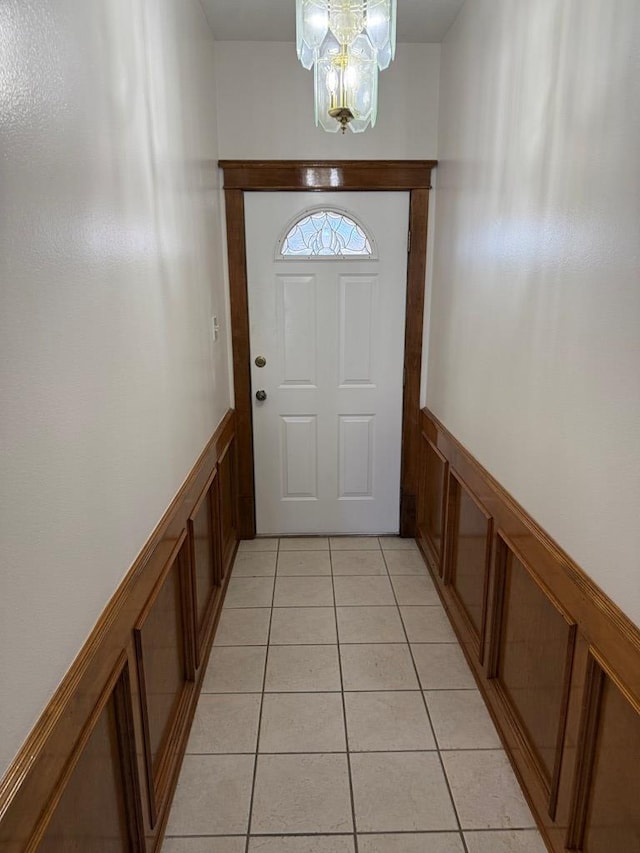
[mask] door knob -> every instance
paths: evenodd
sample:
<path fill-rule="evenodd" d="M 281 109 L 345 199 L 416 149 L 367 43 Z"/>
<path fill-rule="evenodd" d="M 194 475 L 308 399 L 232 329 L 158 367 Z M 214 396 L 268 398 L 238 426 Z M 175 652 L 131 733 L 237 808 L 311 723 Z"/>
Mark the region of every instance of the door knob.
<path fill-rule="evenodd" d="M 262 390 L 258 390 L 256 393 L 256 398 L 259 402 L 263 402 L 267 399 L 267 395 L 266 391 Z"/>
<path fill-rule="evenodd" d="M 267 362 L 265 357 L 263 356 L 257 356 L 255 360 L 255 364 L 258 368 L 262 368 L 266 366 Z"/>

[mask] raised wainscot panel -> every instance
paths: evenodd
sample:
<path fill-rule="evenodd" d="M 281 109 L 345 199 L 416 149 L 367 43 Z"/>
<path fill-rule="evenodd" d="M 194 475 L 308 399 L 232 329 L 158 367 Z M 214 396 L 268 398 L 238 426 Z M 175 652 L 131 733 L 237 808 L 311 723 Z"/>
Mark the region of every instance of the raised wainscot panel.
<path fill-rule="evenodd" d="M 579 745 L 579 758 L 574 797 L 574 812 L 567 848 L 585 853 L 623 853 L 640 850 L 640 706 L 627 696 L 607 667 L 592 654 L 589 658 L 586 699 L 584 706 Z"/>
<path fill-rule="evenodd" d="M 218 597 L 221 591 L 221 565 L 219 499 L 219 477 L 216 469 L 196 505 L 188 521 L 188 527 L 192 567 L 196 633 L 196 665 L 200 666 L 208 636 L 211 630 Z"/>
<path fill-rule="evenodd" d="M 418 536 L 426 547 L 427 553 L 441 578 L 444 570 L 443 543 L 444 539 L 445 507 L 448 471 L 448 464 L 446 459 L 423 431 L 422 436 L 420 489 L 418 521 Z"/>
<path fill-rule="evenodd" d="M 172 744 L 175 734 L 183 728 L 183 718 L 187 711 L 195 673 L 195 648 L 193 624 L 193 598 L 187 537 L 183 531 L 154 590 L 137 623 L 134 633 L 140 688 L 140 697 L 147 775 L 150 798 L 151 824 L 155 824 L 166 800 L 173 768 L 172 763 L 176 757 Z"/>
<path fill-rule="evenodd" d="M 455 472 L 451 471 L 449 477 L 446 572 L 444 581 L 449 587 L 450 594 L 466 626 L 478 659 L 483 663 L 490 571 L 493 519 L 482 504 Z"/>
<path fill-rule="evenodd" d="M 232 563 L 238 538 L 237 532 L 238 520 L 236 490 L 237 446 L 235 438 L 232 438 L 220 454 L 218 465 L 219 487 L 219 499 L 218 510 L 220 521 L 221 565 L 222 579 L 226 578 Z"/>
<path fill-rule="evenodd" d="M 69 761 L 65 772 L 26 849 L 30 853 L 76 853 L 144 853 L 144 839 L 135 750 L 129 676 L 126 654 L 123 654 L 94 711 L 87 723 Z"/>
<path fill-rule="evenodd" d="M 494 618 L 489 674 L 506 709 L 516 720 L 516 727 L 524 737 L 530 760 L 537 770 L 547 797 L 549 814 L 553 818 L 555 814 L 563 748 L 575 641 L 576 626 L 522 558 L 508 539 L 499 534 L 496 567 Z"/>

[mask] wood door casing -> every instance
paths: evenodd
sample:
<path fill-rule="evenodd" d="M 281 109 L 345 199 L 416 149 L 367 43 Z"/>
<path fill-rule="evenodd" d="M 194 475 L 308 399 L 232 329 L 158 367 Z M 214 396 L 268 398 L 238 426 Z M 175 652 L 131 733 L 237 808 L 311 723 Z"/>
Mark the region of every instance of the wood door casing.
<path fill-rule="evenodd" d="M 237 421 L 238 461 L 238 530 L 241 538 L 253 538 L 255 534 L 255 507 L 253 441 L 244 197 L 248 191 L 278 190 L 332 191 L 407 190 L 411 192 L 407 282 L 402 449 L 402 477 L 400 501 L 400 532 L 402 536 L 416 536 L 416 510 L 420 448 L 420 414 L 419 407 L 423 336 L 423 313 L 427 248 L 428 204 L 432 170 L 437 166 L 437 161 L 238 161 L 220 160 L 224 175 L 234 380 Z"/>

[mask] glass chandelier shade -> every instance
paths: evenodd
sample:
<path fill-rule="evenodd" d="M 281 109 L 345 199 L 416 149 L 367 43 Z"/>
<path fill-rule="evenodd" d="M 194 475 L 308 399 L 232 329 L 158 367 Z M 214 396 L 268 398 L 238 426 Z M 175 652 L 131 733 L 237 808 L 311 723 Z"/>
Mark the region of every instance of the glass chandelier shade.
<path fill-rule="evenodd" d="M 378 72 L 387 68 L 395 56 L 396 36 L 396 0 L 296 0 L 298 58 L 306 69 L 314 67 L 316 124 L 329 132 L 345 131 L 348 126 L 356 134 L 376 125 L 378 104 Z"/>

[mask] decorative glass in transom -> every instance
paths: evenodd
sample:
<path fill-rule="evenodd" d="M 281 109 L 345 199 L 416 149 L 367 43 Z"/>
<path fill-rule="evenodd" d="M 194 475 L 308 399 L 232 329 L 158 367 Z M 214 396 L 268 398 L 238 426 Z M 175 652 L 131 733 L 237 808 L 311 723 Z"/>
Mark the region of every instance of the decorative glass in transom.
<path fill-rule="evenodd" d="M 281 253 L 282 257 L 331 257 L 360 256 L 371 257 L 373 253 L 370 240 L 359 225 L 347 215 L 338 211 L 320 210 L 307 215 L 292 226 L 282 242 Z"/>

